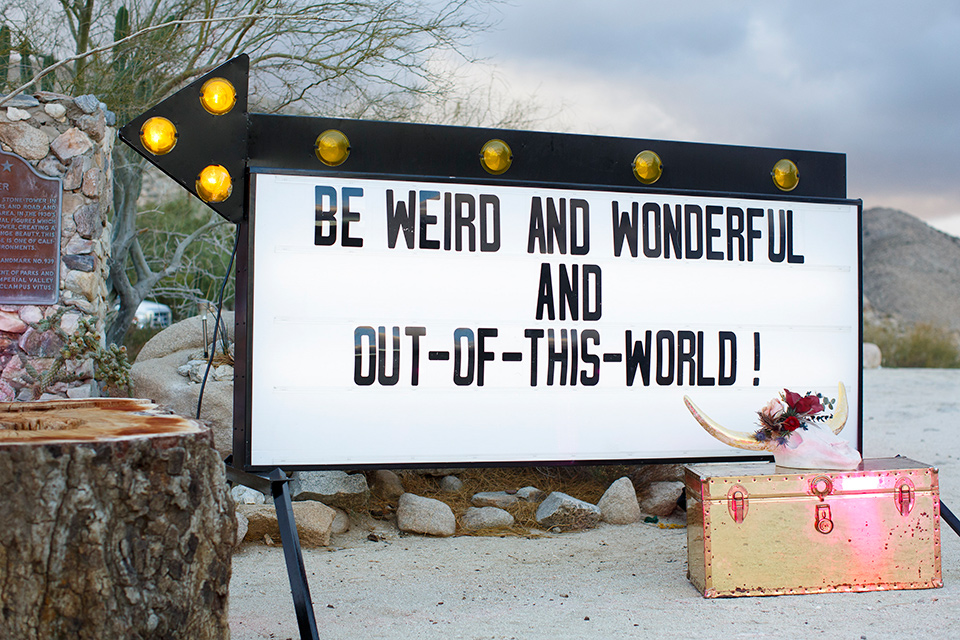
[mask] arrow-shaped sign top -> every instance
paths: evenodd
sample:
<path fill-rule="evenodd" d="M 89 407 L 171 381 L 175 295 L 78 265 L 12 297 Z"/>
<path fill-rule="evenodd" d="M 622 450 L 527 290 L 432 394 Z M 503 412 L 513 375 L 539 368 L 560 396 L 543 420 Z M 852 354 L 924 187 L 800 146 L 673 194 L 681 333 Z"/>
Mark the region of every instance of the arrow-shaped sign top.
<path fill-rule="evenodd" d="M 248 137 L 247 99 L 249 58 L 245 53 L 227 62 L 188 85 L 119 129 L 120 138 L 162 171 L 229 221 L 236 223 L 242 221 L 244 209 Z"/>

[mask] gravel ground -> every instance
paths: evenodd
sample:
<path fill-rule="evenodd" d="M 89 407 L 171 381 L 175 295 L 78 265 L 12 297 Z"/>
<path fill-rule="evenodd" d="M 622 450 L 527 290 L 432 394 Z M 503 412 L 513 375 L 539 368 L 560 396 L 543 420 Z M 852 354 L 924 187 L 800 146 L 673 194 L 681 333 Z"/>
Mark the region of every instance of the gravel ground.
<path fill-rule="evenodd" d="M 686 578 L 686 532 L 682 529 L 661 529 L 646 523 L 627 526 L 603 525 L 595 530 L 532 539 L 467 537 L 436 539 L 385 532 L 385 541 L 370 542 L 362 525 L 334 540 L 332 548 L 303 551 L 320 635 L 325 639 L 498 639 L 665 638 L 864 639 L 955 638 L 960 636 L 960 539 L 945 523 L 941 529 L 943 589 L 704 600 Z M 960 427 L 960 370 L 917 370 L 891 369 L 864 372 L 864 456 L 886 457 L 898 454 L 939 467 L 942 501 L 960 515 L 960 441 L 953 432 Z M 299 637 L 281 548 L 246 544 L 234 557 L 230 596 L 230 625 L 233 640 Z"/>

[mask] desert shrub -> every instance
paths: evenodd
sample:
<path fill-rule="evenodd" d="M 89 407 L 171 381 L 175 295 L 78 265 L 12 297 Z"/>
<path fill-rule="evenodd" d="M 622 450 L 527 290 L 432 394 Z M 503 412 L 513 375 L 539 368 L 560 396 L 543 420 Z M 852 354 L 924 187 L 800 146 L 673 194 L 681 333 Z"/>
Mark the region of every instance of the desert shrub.
<path fill-rule="evenodd" d="M 124 345 L 126 348 L 127 355 L 130 361 L 134 362 L 141 349 L 151 338 L 162 330 L 162 328 L 149 327 L 141 328 L 134 325 L 128 332 L 124 339 Z"/>
<path fill-rule="evenodd" d="M 960 368 L 960 343 L 955 333 L 948 328 L 928 323 L 920 323 L 902 328 L 889 323 L 864 323 L 864 341 L 876 343 L 882 352 L 883 366 L 907 368 Z"/>

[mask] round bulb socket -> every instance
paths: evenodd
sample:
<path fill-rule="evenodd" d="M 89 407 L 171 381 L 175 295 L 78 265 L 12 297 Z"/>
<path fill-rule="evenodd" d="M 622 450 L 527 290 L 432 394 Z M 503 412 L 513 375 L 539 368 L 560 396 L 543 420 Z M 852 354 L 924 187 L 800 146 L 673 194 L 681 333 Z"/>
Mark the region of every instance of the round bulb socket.
<path fill-rule="evenodd" d="M 788 192 L 796 188 L 799 182 L 799 173 L 797 165 L 789 159 L 780 159 L 774 166 L 771 172 L 771 176 L 775 185 L 782 191 Z"/>
<path fill-rule="evenodd" d="M 480 154 L 480 162 L 483 168 L 489 173 L 493 175 L 500 175 L 506 172 L 512 164 L 512 151 L 508 144 L 502 140 L 498 139 L 492 139 L 485 143 L 482 148 Z"/>
<path fill-rule="evenodd" d="M 343 164 L 347 159 L 350 153 L 350 144 L 346 135 L 342 131 L 332 129 L 325 131 L 318 136 L 315 142 L 315 153 L 317 158 L 324 164 L 331 167 Z"/>
<path fill-rule="evenodd" d="M 635 157 L 632 164 L 634 176 L 642 183 L 648 185 L 657 182 L 660 178 L 663 172 L 663 167 L 662 162 L 658 154 L 650 150 L 644 150 Z"/>

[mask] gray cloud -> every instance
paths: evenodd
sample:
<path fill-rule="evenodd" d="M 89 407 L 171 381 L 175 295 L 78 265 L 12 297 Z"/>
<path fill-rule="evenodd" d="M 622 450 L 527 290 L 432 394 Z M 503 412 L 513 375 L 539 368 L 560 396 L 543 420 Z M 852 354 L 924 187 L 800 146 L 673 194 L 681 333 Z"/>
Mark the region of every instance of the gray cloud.
<path fill-rule="evenodd" d="M 594 88 L 607 86 L 611 95 L 629 93 L 638 111 L 666 113 L 670 123 L 659 127 L 657 136 L 676 137 L 691 133 L 706 142 L 830 150 L 847 153 L 850 197 L 864 197 L 868 206 L 915 201 L 914 214 L 960 213 L 960 185 L 952 170 L 960 164 L 960 5 L 942 2 L 809 2 L 797 3 L 695 2 L 654 4 L 622 1 L 571 3 L 531 0 L 503 9 L 502 27 L 487 38 L 479 51 L 495 64 L 529 74 L 535 69 L 551 92 L 561 94 L 565 77 L 592 78 Z M 571 129 L 615 135 L 648 136 L 641 117 L 632 120 L 621 101 L 615 112 L 628 130 L 618 130 L 618 120 L 604 117 L 595 107 L 590 110 L 592 121 L 564 122 Z M 557 95 L 574 112 L 586 98 L 573 87 L 569 95 Z"/>

